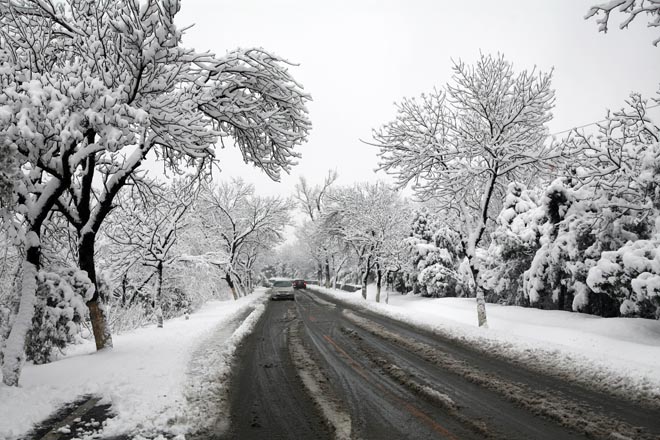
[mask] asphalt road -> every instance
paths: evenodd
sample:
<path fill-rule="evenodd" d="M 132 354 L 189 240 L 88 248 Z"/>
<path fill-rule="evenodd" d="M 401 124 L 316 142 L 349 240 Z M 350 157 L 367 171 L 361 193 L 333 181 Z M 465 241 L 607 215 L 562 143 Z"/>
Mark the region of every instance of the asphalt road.
<path fill-rule="evenodd" d="M 500 360 L 490 358 L 473 350 L 399 322 L 348 307 L 324 295 L 302 290 L 297 292 L 295 301 L 270 302 L 254 333 L 247 338 L 240 348 L 230 391 L 231 425 L 228 437 L 234 439 L 321 439 L 334 437 L 331 426 L 324 419 L 319 401 L 328 398 L 348 412 L 350 439 L 577 439 L 582 438 L 625 439 L 660 439 L 660 421 L 657 411 L 536 373 Z M 310 396 L 291 357 L 291 328 L 296 328 L 311 363 L 322 371 L 321 396 Z"/>
<path fill-rule="evenodd" d="M 241 360 L 234 368 L 235 373 L 232 377 L 230 390 L 231 422 L 228 438 L 244 440 L 259 439 L 283 440 L 288 439 L 329 439 L 333 437 L 315 408 L 313 402 L 300 381 L 289 355 L 287 330 L 295 318 L 288 311 L 296 307 L 294 301 L 269 301 L 267 308 L 251 335 L 249 335 L 237 350 L 236 357 Z"/>

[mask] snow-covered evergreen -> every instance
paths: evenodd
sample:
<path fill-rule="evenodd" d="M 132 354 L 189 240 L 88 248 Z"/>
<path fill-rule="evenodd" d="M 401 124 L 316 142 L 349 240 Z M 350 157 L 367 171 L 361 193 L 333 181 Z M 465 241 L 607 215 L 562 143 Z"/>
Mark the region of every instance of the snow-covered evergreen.
<path fill-rule="evenodd" d="M 32 320 L 32 328 L 28 331 L 26 341 L 26 356 L 36 364 L 40 364 L 50 362 L 56 353 L 54 349 L 62 349 L 68 344 L 76 340 L 80 330 L 80 326 L 87 315 L 86 303 L 92 296 L 95 288 L 85 272 L 77 269 L 63 269 L 57 272 L 51 272 L 41 271 L 38 276 L 38 284 L 34 316 Z"/>
<path fill-rule="evenodd" d="M 528 269 L 534 256 L 540 245 L 542 210 L 539 206 L 539 201 L 536 192 L 529 190 L 522 184 L 512 181 L 508 186 L 502 209 L 496 220 L 496 225 L 491 235 L 492 240 L 487 250 L 480 275 L 481 284 L 486 291 L 487 299 L 491 302 L 503 302 L 507 304 L 523 305 L 528 303 L 523 293 L 523 272 Z"/>

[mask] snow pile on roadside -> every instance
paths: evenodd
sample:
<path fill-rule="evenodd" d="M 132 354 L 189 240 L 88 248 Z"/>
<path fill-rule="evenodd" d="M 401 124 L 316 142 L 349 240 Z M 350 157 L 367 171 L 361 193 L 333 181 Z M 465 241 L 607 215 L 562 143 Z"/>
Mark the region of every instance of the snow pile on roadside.
<path fill-rule="evenodd" d="M 496 356 L 506 358 L 544 372 L 597 387 L 630 399 L 632 393 L 651 404 L 660 405 L 660 321 L 636 318 L 603 318 L 586 314 L 487 304 L 489 329 L 477 328 L 476 303 L 474 298 L 424 298 L 414 295 L 402 295 L 390 292 L 389 304 L 375 303 L 375 286 L 368 286 L 368 301 L 363 300 L 359 292 L 349 293 L 343 291 L 310 286 L 314 289 L 346 302 L 425 329 L 472 346 Z M 381 302 L 385 295 L 381 292 Z"/>
<path fill-rule="evenodd" d="M 226 431 L 229 427 L 229 421 L 226 416 L 229 412 L 228 382 L 231 372 L 231 367 L 236 349 L 246 336 L 251 333 L 265 310 L 265 301 L 268 297 L 263 295 L 261 303 L 255 305 L 254 309 L 245 319 L 241 319 L 238 328 L 222 325 L 217 327 L 213 334 L 196 350 L 189 365 L 187 385 L 184 393 L 188 403 L 185 407 L 181 408 L 181 415 L 168 429 L 168 433 L 192 433 L 199 437 L 212 434 L 216 436 Z"/>
<path fill-rule="evenodd" d="M 44 365 L 25 365 L 18 388 L 0 385 L 0 438 L 13 438 L 23 435 L 31 429 L 33 425 L 43 420 L 65 403 L 73 401 L 82 395 L 98 395 L 104 397 L 103 403 L 110 403 L 116 416 L 107 427 L 108 432 L 131 431 L 138 427 L 143 432 L 160 430 L 179 414 L 180 408 L 186 404 L 184 393 L 186 386 L 188 365 L 197 347 L 211 335 L 216 328 L 225 328 L 265 298 L 264 290 L 235 301 L 213 301 L 208 303 L 199 311 L 191 315 L 189 320 L 178 318 L 166 321 L 164 328 L 148 327 L 124 334 L 114 336 L 114 349 L 106 351 L 96 352 L 92 341 L 72 348 L 64 359 Z"/>

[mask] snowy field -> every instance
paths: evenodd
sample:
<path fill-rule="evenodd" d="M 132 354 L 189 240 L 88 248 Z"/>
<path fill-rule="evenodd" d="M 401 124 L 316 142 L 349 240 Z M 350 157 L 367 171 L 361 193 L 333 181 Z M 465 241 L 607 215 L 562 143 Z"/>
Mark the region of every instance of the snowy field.
<path fill-rule="evenodd" d="M 388 305 L 375 303 L 375 285 L 369 285 L 366 305 L 359 292 L 353 293 L 311 286 L 344 301 L 364 307 L 376 312 L 435 332 L 456 340 L 462 341 L 500 357 L 511 359 L 539 371 L 543 371 L 631 398 L 630 393 L 650 402 L 660 403 L 660 321 L 636 318 L 604 318 L 586 314 L 487 304 L 489 329 L 478 328 L 475 298 L 423 298 L 419 296 L 390 293 Z M 380 298 L 384 302 L 385 291 Z"/>
<path fill-rule="evenodd" d="M 35 424 L 45 419 L 61 405 L 75 400 L 82 395 L 103 395 L 103 403 L 111 403 L 116 416 L 105 426 L 104 435 L 111 435 L 129 431 L 142 433 L 165 432 L 176 435 L 188 431 L 191 424 L 196 424 L 195 409 L 190 407 L 190 388 L 198 386 L 203 380 L 198 376 L 212 372 L 220 374 L 227 370 L 236 345 L 252 328 L 246 328 L 248 321 L 252 326 L 264 308 L 262 303 L 266 297 L 262 288 L 255 293 L 235 301 L 211 301 L 187 320 L 178 318 L 167 321 L 162 329 L 151 326 L 113 337 L 114 349 L 104 352 L 96 352 L 93 341 L 72 347 L 63 359 L 44 365 L 25 365 L 18 389 L 0 384 L 0 439 L 11 439 L 26 433 Z M 209 353 L 204 343 L 213 340 L 216 355 Z M 194 359 L 198 355 L 203 355 L 205 360 Z M 252 313 L 243 321 L 252 308 Z M 200 362 L 205 368 L 200 369 Z"/>

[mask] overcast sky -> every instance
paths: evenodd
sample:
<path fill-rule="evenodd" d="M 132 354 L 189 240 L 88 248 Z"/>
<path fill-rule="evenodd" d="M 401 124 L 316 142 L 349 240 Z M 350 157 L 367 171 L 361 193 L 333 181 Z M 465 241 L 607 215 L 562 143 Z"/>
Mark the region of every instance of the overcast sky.
<path fill-rule="evenodd" d="M 227 149 L 219 152 L 223 177 L 240 176 L 254 183 L 261 194 L 290 194 L 300 175 L 319 183 L 328 169 L 337 169 L 342 184 L 385 177 L 374 173 L 377 164 L 376 149 L 359 141 L 370 139 L 372 129 L 392 119 L 395 113 L 394 102 L 444 85 L 450 79 L 452 58 L 472 62 L 482 53 L 503 53 L 517 71 L 535 66 L 546 71 L 554 67 L 553 83 L 557 99 L 550 131 L 555 132 L 602 119 L 607 108 L 618 109 L 632 90 L 649 96 L 657 92 L 660 79 L 660 49 L 651 44 L 657 33 L 645 27 L 646 16 L 623 32 L 614 26 L 607 35 L 598 32 L 594 20 L 583 20 L 588 7 L 604 0 L 473 0 L 469 1 L 415 0 L 344 0 L 328 2 L 305 0 L 185 0 L 176 22 L 180 26 L 195 25 L 184 35 L 184 45 L 221 54 L 238 47 L 262 47 L 300 65 L 291 68 L 291 73 L 313 97 L 309 107 L 313 127 L 308 143 L 301 147 L 302 159 L 290 175 L 284 175 L 280 184 L 273 183 L 256 169 L 243 163 L 238 152 Z M 620 17 L 612 17 L 618 25 Z"/>

